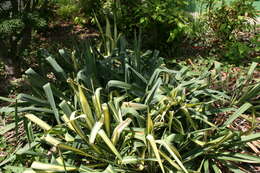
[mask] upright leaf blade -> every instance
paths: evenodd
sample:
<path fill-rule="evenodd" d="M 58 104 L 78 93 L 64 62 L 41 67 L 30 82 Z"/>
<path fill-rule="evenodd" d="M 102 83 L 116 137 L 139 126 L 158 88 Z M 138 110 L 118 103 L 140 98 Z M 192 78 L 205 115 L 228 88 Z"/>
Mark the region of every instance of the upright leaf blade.
<path fill-rule="evenodd" d="M 127 120 L 121 122 L 114 130 L 111 140 L 114 145 L 116 145 L 118 140 L 119 140 L 120 135 L 121 133 L 124 129 L 125 128 L 133 121 L 129 118 L 125 119 Z"/>
<path fill-rule="evenodd" d="M 161 169 L 163 173 L 165 173 L 165 172 L 162 162 L 159 152 L 158 147 L 157 149 L 156 143 L 153 136 L 149 134 L 148 133 L 147 137 L 146 137 L 150 144 L 156 157 Z"/>
<path fill-rule="evenodd" d="M 102 106 L 104 118 L 105 129 L 108 136 L 109 138 L 111 134 L 111 129 L 110 131 L 111 128 L 110 115 L 109 111 L 108 106 L 107 104 L 102 104 Z"/>
<path fill-rule="evenodd" d="M 46 59 L 50 64 L 58 75 L 64 79 L 62 80 L 65 80 L 66 82 L 67 78 L 66 73 L 65 72 L 62 68 L 57 62 L 55 59 L 50 56 L 47 58 Z"/>
<path fill-rule="evenodd" d="M 103 140 L 115 155 L 121 160 L 122 160 L 122 158 L 120 154 L 114 145 L 110 140 L 105 133 L 105 131 L 101 129 L 102 130 L 99 130 L 98 134 L 100 135 Z"/>
<path fill-rule="evenodd" d="M 61 124 L 59 115 L 58 110 L 56 107 L 55 101 L 53 95 L 52 90 L 50 84 L 51 83 L 47 83 L 47 84 L 43 86 L 43 88 L 45 92 L 49 102 L 51 106 L 55 116 L 56 120 L 58 124 Z"/>
<path fill-rule="evenodd" d="M 81 86 L 78 87 L 79 91 L 79 95 L 80 101 L 83 111 L 83 112 L 86 116 L 86 119 L 87 125 L 89 128 L 90 130 L 93 127 L 94 123 L 94 119 L 91 108 L 85 95 L 83 91 Z"/>

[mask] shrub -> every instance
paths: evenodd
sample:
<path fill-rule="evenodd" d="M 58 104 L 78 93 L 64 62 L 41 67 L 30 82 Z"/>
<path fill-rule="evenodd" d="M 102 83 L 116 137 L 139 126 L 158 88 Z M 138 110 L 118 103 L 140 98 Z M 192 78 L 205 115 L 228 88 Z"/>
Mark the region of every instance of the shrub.
<path fill-rule="evenodd" d="M 144 45 L 151 49 L 158 49 L 164 53 L 173 55 L 173 53 L 181 42 L 182 42 L 183 38 L 187 37 L 191 31 L 190 23 L 192 22 L 192 17 L 186 9 L 189 5 L 190 1 L 175 1 L 167 0 L 161 1 L 153 0 L 151 1 L 144 1 L 132 2 L 134 1 L 121 2 L 118 14 L 119 17 L 117 19 L 121 30 L 126 31 L 130 31 L 130 33 L 141 28 L 143 35 L 144 39 Z"/>
<path fill-rule="evenodd" d="M 57 14 L 63 18 L 64 19 L 70 19 L 77 15 L 78 14 L 79 8 L 77 4 L 70 4 L 62 6 L 57 9 Z"/>
<path fill-rule="evenodd" d="M 170 50 L 166 52 L 172 53 L 172 47 L 177 46 L 176 44 L 182 41 L 182 39 L 192 32 L 190 25 L 192 21 L 192 17 L 187 10 L 189 6 L 190 1 L 184 1 L 180 0 L 176 1 L 169 0 L 157 1 L 159 0 L 146 1 L 148 0 L 142 1 L 141 0 L 135 1 L 131 0 L 127 1 L 121 1 L 108 0 L 104 1 L 82 1 L 82 10 L 85 14 L 86 17 L 91 16 L 93 17 L 93 11 L 102 24 L 106 22 L 104 16 L 108 17 L 110 21 L 117 23 L 118 29 L 122 32 L 128 37 L 132 37 L 132 33 L 136 31 L 142 30 L 142 34 L 144 39 L 144 45 L 149 49 L 155 49 L 164 50 L 160 52 L 165 53 L 165 50 Z"/>
<path fill-rule="evenodd" d="M 229 61 L 234 63 L 241 62 L 241 60 L 250 57 L 251 53 L 254 52 L 254 44 L 249 37 L 254 37 L 254 33 L 251 31 L 255 31 L 255 24 L 254 22 L 256 18 L 256 9 L 253 4 L 255 0 L 232 0 L 231 2 L 219 1 L 204 1 L 204 5 L 207 7 L 204 16 L 204 20 L 201 22 L 204 23 L 204 29 L 202 38 L 206 39 L 206 41 L 214 52 L 218 54 L 223 57 Z M 205 38 L 205 32 L 207 36 Z M 251 36 L 248 34 L 250 32 Z"/>
<path fill-rule="evenodd" d="M 249 0 L 244 0 L 240 1 L 236 0 L 232 0 L 229 4 L 223 3 L 219 6 L 217 6 L 216 2 L 209 2 L 208 7 L 209 5 L 208 12 L 208 19 L 209 25 L 220 42 L 230 41 L 233 40 L 237 40 L 237 37 L 240 31 L 241 32 L 249 31 L 253 29 L 253 25 L 249 22 L 252 22 L 256 17 L 256 10 L 252 3 L 255 1 Z"/>

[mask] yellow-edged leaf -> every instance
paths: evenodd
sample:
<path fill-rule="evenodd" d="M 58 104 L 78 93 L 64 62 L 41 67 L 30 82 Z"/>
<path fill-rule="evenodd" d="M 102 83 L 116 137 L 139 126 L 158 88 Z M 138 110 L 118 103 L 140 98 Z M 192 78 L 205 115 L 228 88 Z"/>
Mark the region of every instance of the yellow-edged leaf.
<path fill-rule="evenodd" d="M 119 140 L 120 135 L 121 133 L 124 129 L 125 128 L 133 121 L 129 118 L 126 119 L 126 120 L 122 122 L 114 129 L 113 134 L 111 139 L 113 144 L 116 145 L 118 140 Z"/>
<path fill-rule="evenodd" d="M 87 99 L 81 87 L 82 86 L 77 87 L 79 88 L 79 95 L 80 101 L 83 111 L 83 112 L 86 116 L 86 121 L 87 125 L 89 128 L 90 129 L 92 128 L 94 124 L 94 120 L 93 116 L 92 111 L 89 104 Z"/>
<path fill-rule="evenodd" d="M 155 155 L 160 166 L 163 173 L 165 173 L 165 172 L 162 162 L 159 152 L 158 148 L 157 148 L 155 140 L 153 136 L 149 134 L 148 134 L 146 138 L 147 138 L 148 142 L 149 141 Z"/>
<path fill-rule="evenodd" d="M 31 168 L 39 170 L 51 171 L 58 172 L 65 172 L 64 166 L 62 165 L 60 165 L 48 164 L 35 161 L 34 161 L 31 166 Z M 77 169 L 76 167 L 66 166 L 66 171 L 76 171 Z"/>
<path fill-rule="evenodd" d="M 29 120 L 33 122 L 39 126 L 43 129 L 47 131 L 51 129 L 52 127 L 48 124 L 34 115 L 32 114 L 26 114 L 25 117 L 29 119 Z"/>

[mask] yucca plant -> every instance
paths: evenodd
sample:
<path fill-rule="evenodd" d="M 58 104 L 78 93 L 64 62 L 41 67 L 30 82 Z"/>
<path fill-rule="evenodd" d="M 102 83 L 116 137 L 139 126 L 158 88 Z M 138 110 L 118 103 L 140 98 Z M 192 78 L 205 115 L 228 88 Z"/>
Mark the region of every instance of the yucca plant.
<path fill-rule="evenodd" d="M 123 34 L 118 32 L 117 28 L 116 17 L 114 17 L 114 21 L 113 26 L 107 17 L 105 17 L 106 23 L 105 29 L 102 28 L 96 16 L 95 18 L 96 22 L 98 26 L 101 37 L 98 43 L 96 50 L 98 54 L 102 60 L 102 62 L 98 62 L 98 67 L 101 71 L 99 77 L 101 77 L 105 84 L 110 80 L 106 79 L 117 79 L 121 80 L 122 78 L 126 78 L 132 73 L 138 72 L 145 76 L 146 78 L 150 77 L 155 69 L 159 67 L 164 63 L 163 59 L 159 55 L 159 51 L 155 50 L 154 52 L 149 50 L 144 52 L 141 51 L 141 31 L 139 31 L 138 37 L 135 32 L 134 37 L 133 46 L 129 46 L 128 42 L 125 39 Z M 134 80 L 140 84 L 139 78 L 134 78 Z"/>
<path fill-rule="evenodd" d="M 121 49 L 114 48 L 107 54 L 87 44 L 82 45 L 86 52 L 77 51 L 69 53 L 64 50 L 58 52 L 65 63 L 59 63 L 58 58 L 45 53 L 46 59 L 52 67 L 54 76 L 49 79 L 43 77 L 32 69 L 27 70 L 26 74 L 32 86 L 32 95 L 26 94 L 21 94 L 15 99 L 1 99 L 12 102 L 14 106 L 5 107 L 0 110 L 6 113 L 14 112 L 18 121 L 24 121 L 29 144 L 17 153 L 31 155 L 34 161 L 29 171 L 40 172 L 188 172 L 219 172 L 224 168 L 233 171 L 237 170 L 237 165 L 243 162 L 252 164 L 260 162 L 259 158 L 251 153 L 246 154 L 242 152 L 252 145 L 252 141 L 260 139 L 259 133 L 255 133 L 257 126 L 257 103 L 248 103 L 257 93 L 255 89 L 243 98 L 237 95 L 235 100 L 241 99 L 234 104 L 230 104 L 231 98 L 228 92 L 211 89 L 212 81 L 218 80 L 218 74 L 207 69 L 203 71 L 190 71 L 189 67 L 180 65 L 174 70 L 166 69 L 162 64 L 156 51 L 152 52 L 148 51 L 143 54 L 140 50 L 140 40 L 136 39 L 135 50 Z M 233 128 L 237 121 L 241 117 L 246 119 L 250 128 L 244 131 L 239 131 Z M 36 124 L 43 129 L 43 133 L 32 124 Z M 40 149 L 41 153 L 36 157 L 32 156 Z M 255 68 L 254 63 L 250 69 L 250 75 Z M 7 158 L 1 165 L 8 163 Z M 258 88 L 258 84 L 254 84 L 253 88 Z M 152 62 L 147 67 L 146 62 Z M 46 147 L 46 143 L 53 147 Z"/>
<path fill-rule="evenodd" d="M 33 130 L 34 126 L 22 116 L 18 116 L 18 114 L 29 113 L 34 113 L 48 123 L 52 125 L 62 124 L 62 119 L 60 115 L 61 110 L 60 103 L 65 101 L 75 106 L 74 110 L 77 110 L 78 101 L 74 98 L 78 96 L 75 93 L 75 86 L 82 85 L 85 89 L 91 93 L 93 93 L 93 87 L 105 86 L 106 82 L 110 79 L 116 79 L 118 80 L 124 78 L 125 71 L 129 76 L 132 71 L 134 72 L 134 68 L 125 67 L 124 63 L 131 62 L 135 52 L 131 51 L 125 49 L 124 57 L 120 59 L 120 64 L 117 60 L 120 53 L 116 53 L 106 59 L 96 48 L 94 48 L 87 43 L 78 46 L 73 53 L 63 49 L 59 49 L 59 55 L 52 55 L 42 49 L 42 55 L 48 63 L 43 66 L 41 73 L 31 68 L 25 72 L 28 82 L 31 88 L 30 93 L 27 94 L 23 93 L 19 94 L 15 99 L 9 99 L 0 97 L 1 100 L 12 103 L 10 106 L 0 108 L 0 112 L 6 115 L 15 115 L 15 121 L 1 130 L 1 135 L 13 129 L 18 129 L 18 125 L 24 124 L 27 135 L 28 143 L 24 148 L 21 146 L 15 151 L 6 157 L 3 162 L 0 163 L 1 167 L 10 163 L 14 163 L 16 158 L 20 158 L 20 154 L 24 155 L 29 149 L 33 141 L 39 141 L 38 136 L 41 134 Z M 154 69 L 159 63 L 151 58 L 157 59 L 158 53 L 154 54 L 150 50 L 141 55 L 141 57 L 154 63 Z M 17 167 L 7 168 L 13 170 L 18 170 Z M 39 142 L 35 142 L 33 146 L 39 146 Z M 148 70 L 145 76 L 150 76 Z M 45 68 L 49 64 L 51 68 Z M 31 156 L 33 161 L 36 157 Z M 100 70 L 95 70 L 97 66 Z M 151 71 L 152 68 L 148 69 Z M 34 147 L 34 152 L 36 151 Z"/>
<path fill-rule="evenodd" d="M 246 111 L 255 107 L 245 102 L 238 110 L 233 107 L 227 108 L 215 108 L 213 103 L 226 102 L 231 98 L 224 93 L 208 89 L 209 83 L 208 77 L 211 73 L 207 72 L 197 77 L 185 67 L 178 71 L 160 68 L 155 71 L 151 78 L 143 81 L 146 85 L 143 90 L 138 90 L 135 86 L 122 81 L 110 81 L 107 86 L 110 92 L 101 92 L 99 87 L 93 94 L 89 94 L 89 90 L 75 81 L 71 83 L 75 97 L 69 101 L 63 100 L 59 105 L 60 109 L 57 113 L 61 119 L 59 124 L 52 126 L 38 118 L 37 114 L 25 114 L 26 118 L 40 126 L 44 131 L 41 139 L 54 146 L 56 152 L 52 152 L 52 159 L 44 163 L 40 160 L 33 163 L 32 167 L 34 171 L 68 172 L 72 171 L 81 172 L 120 172 L 206 172 L 210 171 L 219 172 L 224 168 L 234 172 L 238 163 L 259 163 L 260 159 L 252 154 L 240 153 L 247 143 L 260 139 L 259 133 L 254 133 L 257 121 L 252 113 L 251 128 L 244 132 L 235 131 L 230 127 L 234 120 L 240 116 L 246 115 Z M 229 111 L 231 114 L 223 124 L 215 124 L 213 118 Z M 143 80 L 138 72 L 134 73 Z"/>

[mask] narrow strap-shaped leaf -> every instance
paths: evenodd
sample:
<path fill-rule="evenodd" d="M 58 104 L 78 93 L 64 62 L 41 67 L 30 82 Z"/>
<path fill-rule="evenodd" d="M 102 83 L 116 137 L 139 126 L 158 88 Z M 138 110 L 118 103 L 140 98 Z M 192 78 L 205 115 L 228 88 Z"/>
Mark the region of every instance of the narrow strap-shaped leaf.
<path fill-rule="evenodd" d="M 126 131 L 133 134 L 133 137 L 137 139 L 142 141 L 145 145 L 147 141 L 145 138 L 145 133 L 146 135 L 145 130 L 144 128 L 125 128 Z"/>
<path fill-rule="evenodd" d="M 103 125 L 104 121 L 104 120 L 103 116 L 100 120 L 101 121 L 96 122 L 92 129 L 90 134 L 89 141 L 90 144 L 94 144 L 95 140 L 99 130 L 100 130 Z"/>
<path fill-rule="evenodd" d="M 183 126 L 181 121 L 179 120 L 174 116 L 172 116 L 173 120 L 172 125 L 177 131 L 183 135 L 185 134 Z"/>
<path fill-rule="evenodd" d="M 71 130 L 76 132 L 76 131 L 73 126 L 71 122 L 70 121 L 69 117 L 68 116 L 64 114 L 62 117 L 63 121 L 67 124 L 69 129 L 71 129 Z"/>
<path fill-rule="evenodd" d="M 110 23 L 106 15 L 106 27 L 105 36 L 108 38 L 112 38 L 111 29 Z M 112 52 L 111 53 L 112 49 L 111 51 L 112 46 L 113 45 L 109 44 L 113 42 L 108 39 L 106 39 L 106 51 L 108 52 L 106 52 L 108 56 L 110 56 Z"/>
<path fill-rule="evenodd" d="M 100 34 L 104 42 L 105 42 L 105 35 L 102 28 L 100 23 L 95 13 L 94 12 L 94 17 L 96 24 L 97 22 L 97 26 L 99 30 L 99 32 L 102 34 Z"/>
<path fill-rule="evenodd" d="M 25 117 L 29 119 L 29 120 L 33 122 L 39 126 L 43 129 L 47 131 L 51 129 L 52 127 L 48 124 L 39 118 L 32 114 L 26 114 Z"/>
<path fill-rule="evenodd" d="M 204 164 L 205 159 L 203 159 L 200 164 L 199 169 L 198 167 L 197 172 L 203 172 L 201 171 Z"/>
<path fill-rule="evenodd" d="M 242 136 L 240 141 L 238 142 L 248 142 L 258 140 L 260 139 L 260 133 L 259 132 L 257 133 L 251 134 L 246 136 Z"/>
<path fill-rule="evenodd" d="M 124 89 L 128 90 L 134 87 L 132 85 L 125 82 L 114 80 L 110 80 L 107 84 L 107 88 L 110 89 L 111 87 L 115 87 Z"/>
<path fill-rule="evenodd" d="M 34 111 L 48 113 L 53 113 L 53 111 L 51 109 L 39 107 L 30 106 L 28 107 L 18 107 L 17 113 L 18 112 L 23 112 Z M 8 114 L 15 111 L 15 108 L 13 107 L 4 107 L 0 108 L 0 113 L 4 113 Z"/>
<path fill-rule="evenodd" d="M 47 58 L 46 59 L 53 68 L 58 75 L 63 78 L 63 80 L 67 81 L 65 80 L 67 80 L 66 74 L 62 68 L 57 62 L 55 59 L 50 56 Z"/>
<path fill-rule="evenodd" d="M 183 164 L 177 156 L 173 151 L 168 143 L 163 140 L 158 140 L 157 143 L 162 144 L 167 150 L 176 161 L 185 173 L 188 173 L 187 169 L 185 168 Z"/>
<path fill-rule="evenodd" d="M 160 77 L 155 84 L 149 92 L 149 93 L 146 98 L 145 100 L 145 104 L 148 105 L 149 105 L 152 100 L 153 99 L 155 95 L 157 90 L 158 90 L 162 83 L 162 81 Z"/>
<path fill-rule="evenodd" d="M 105 129 L 108 136 L 109 138 L 111 134 L 110 127 L 111 129 L 110 115 L 108 107 L 109 106 L 105 103 L 106 104 L 102 104 L 102 107 L 104 118 Z"/>
<path fill-rule="evenodd" d="M 0 96 L 0 100 L 7 102 L 14 103 L 16 102 L 16 99 L 9 98 Z"/>
<path fill-rule="evenodd" d="M 102 129 L 100 130 L 99 130 L 98 134 L 100 135 L 103 140 L 115 155 L 121 160 L 122 160 L 122 158 L 120 154 L 114 145 L 110 140 L 103 129 Z"/>
<path fill-rule="evenodd" d="M 210 163 L 213 165 L 211 165 L 214 171 L 214 173 L 222 173 L 221 169 L 214 163 Z"/>
<path fill-rule="evenodd" d="M 45 79 L 41 77 L 43 76 L 40 75 L 32 69 L 30 68 L 25 72 L 29 78 L 29 80 L 32 86 L 35 87 L 41 88 L 44 84 L 48 83 L 49 82 Z M 51 87 L 52 87 L 53 93 L 55 96 L 60 97 L 66 100 L 69 100 L 58 88 L 53 85 L 55 84 L 52 84 Z"/>
<path fill-rule="evenodd" d="M 70 57 L 68 53 L 65 49 L 59 49 L 58 51 L 61 56 L 63 57 L 67 64 L 71 64 Z"/>
<path fill-rule="evenodd" d="M 252 106 L 250 103 L 246 103 L 242 105 L 235 113 L 230 116 L 228 120 L 224 123 L 222 127 L 226 127 L 230 124 L 237 118 Z"/>
<path fill-rule="evenodd" d="M 183 107 L 179 110 L 181 110 L 183 112 L 191 126 L 192 126 L 194 130 L 197 130 L 198 129 L 198 125 L 194 122 L 187 108 Z"/>
<path fill-rule="evenodd" d="M 74 111 L 70 116 L 70 122 L 76 132 L 84 141 L 88 142 L 88 138 L 87 137 L 84 133 L 76 119 L 76 111 Z"/>
<path fill-rule="evenodd" d="M 66 170 L 64 168 L 64 166 L 63 165 L 59 165 L 51 164 L 43 163 L 36 161 L 34 161 L 31 166 L 31 168 L 39 170 L 48 171 L 60 172 L 64 172 L 67 170 L 68 171 L 76 171 L 77 169 L 76 167 L 66 166 Z"/>
<path fill-rule="evenodd" d="M 53 95 L 52 90 L 50 84 L 51 83 L 47 83 L 47 84 L 43 86 L 43 88 L 50 104 L 55 116 L 56 120 L 58 124 L 61 124 L 58 110 L 56 107 L 55 101 Z"/>
<path fill-rule="evenodd" d="M 30 81 L 32 85 L 37 87 L 41 87 L 48 82 L 47 81 L 46 79 L 45 79 L 31 68 L 29 68 L 29 69 L 25 71 L 25 73 L 29 78 Z"/>
<path fill-rule="evenodd" d="M 141 114 L 139 114 L 139 112 L 132 108 L 127 107 L 127 108 L 125 107 L 123 107 L 120 109 L 122 113 L 123 118 L 124 116 L 131 117 L 135 117 L 139 125 L 139 127 L 145 127 L 146 122 L 145 117 Z"/>
<path fill-rule="evenodd" d="M 135 109 L 136 110 L 144 110 L 148 108 L 148 106 L 144 104 L 131 102 L 123 102 L 122 107 L 130 107 Z"/>
<path fill-rule="evenodd" d="M 59 89 L 52 84 L 50 84 L 54 97 L 55 95 L 58 99 L 59 98 L 66 100 L 66 101 L 70 101 L 70 99 L 62 93 L 63 92 L 59 90 L 61 89 Z"/>
<path fill-rule="evenodd" d="M 195 159 L 196 158 L 202 155 L 206 152 L 207 152 L 208 148 L 204 148 L 195 146 L 195 148 L 190 150 L 182 155 L 183 159 L 183 163 L 185 163 Z"/>
<path fill-rule="evenodd" d="M 58 147 L 64 150 L 66 150 L 74 152 L 77 154 L 87 157 L 89 157 L 96 160 L 103 161 L 104 161 L 104 159 L 97 157 L 87 153 L 87 152 L 81 150 L 71 146 L 61 143 L 57 145 L 59 146 Z"/>
<path fill-rule="evenodd" d="M 138 72 L 128 64 L 126 64 L 126 69 L 130 69 L 138 78 L 142 80 L 144 84 L 145 84 L 149 83 L 147 81 L 143 76 L 143 75 Z"/>
<path fill-rule="evenodd" d="M 238 153 L 224 152 L 225 153 L 221 153 L 217 155 L 214 155 L 214 158 L 226 161 L 245 162 L 246 163 L 260 163 L 260 159 L 259 157 L 245 154 Z"/>
<path fill-rule="evenodd" d="M 233 137 L 234 133 L 233 133 L 230 131 L 229 130 L 227 134 L 226 132 L 226 134 L 222 136 L 207 142 L 203 141 L 200 141 L 196 139 L 192 139 L 192 141 L 199 145 L 203 147 L 204 146 L 210 144 L 214 144 L 208 148 L 214 148 L 218 146 L 226 141 L 232 137 Z"/>
<path fill-rule="evenodd" d="M 153 123 L 151 115 L 152 114 L 148 111 L 147 119 L 146 122 L 147 122 L 146 125 L 146 134 L 152 134 L 154 126 Z"/>
<path fill-rule="evenodd" d="M 123 121 L 121 116 L 119 114 L 115 106 L 112 101 L 109 101 L 108 105 L 109 105 L 110 110 L 112 111 L 112 115 L 113 115 L 115 121 L 118 122 L 118 123 Z"/>
<path fill-rule="evenodd" d="M 157 81 L 160 74 L 160 73 L 164 72 L 165 73 L 172 74 L 176 74 L 179 72 L 177 71 L 172 70 L 165 68 L 157 68 L 154 72 L 149 80 L 148 84 L 146 88 L 146 91 L 148 91 L 155 82 L 156 81 Z"/>
<path fill-rule="evenodd" d="M 50 144 L 56 147 L 59 147 L 61 149 L 75 152 L 76 154 L 81 155 L 83 156 L 92 158 L 96 160 L 103 160 L 103 159 L 92 155 L 87 153 L 86 152 L 74 147 L 64 144 L 52 136 L 48 134 L 43 138 L 43 139 Z"/>
<path fill-rule="evenodd" d="M 17 100 L 29 102 L 29 103 L 34 104 L 38 106 L 47 106 L 49 105 L 48 101 L 44 100 L 41 99 L 30 95 L 21 93 L 21 95 L 20 93 L 17 97 Z"/>
<path fill-rule="evenodd" d="M 124 129 L 125 128 L 133 121 L 129 118 L 125 119 L 127 120 L 121 122 L 121 123 L 117 125 L 113 132 L 113 134 L 111 140 L 114 145 L 116 145 L 118 140 L 119 140 L 120 135 Z"/>
<path fill-rule="evenodd" d="M 257 84 L 252 88 L 244 92 L 244 93 L 240 99 L 238 100 L 238 104 L 240 104 L 245 103 L 243 102 L 250 100 L 248 99 L 252 99 L 252 98 L 257 96 L 258 94 L 259 96 L 260 90 L 260 83 Z"/>
<path fill-rule="evenodd" d="M 93 96 L 92 95 L 92 99 L 94 106 L 95 112 L 98 119 L 102 118 L 101 117 L 102 111 L 102 107 L 100 99 L 100 90 L 103 88 L 97 88 Z"/>
<path fill-rule="evenodd" d="M 183 75 L 188 71 L 188 67 L 184 66 L 176 75 L 175 77 L 177 80 L 181 80 Z"/>
<path fill-rule="evenodd" d="M 152 161 L 157 162 L 157 159 L 155 158 L 145 158 L 145 159 L 140 157 L 134 156 L 125 156 L 122 160 L 122 164 L 135 164 L 141 161 Z"/>
<path fill-rule="evenodd" d="M 69 117 L 71 115 L 72 111 L 70 106 L 67 102 L 63 100 L 59 105 L 59 106 L 65 114 Z"/>
<path fill-rule="evenodd" d="M 247 81 L 248 81 L 252 78 L 253 74 L 254 71 L 258 64 L 259 63 L 253 62 L 250 67 L 247 74 Z"/>
<path fill-rule="evenodd" d="M 181 169 L 177 163 L 176 165 L 176 162 L 171 159 L 167 154 L 160 150 L 159 149 L 160 155 L 164 156 L 162 157 L 164 158 L 174 167 L 178 170 L 182 170 Z"/>
<path fill-rule="evenodd" d="M 163 173 L 165 173 L 164 167 L 162 163 L 161 157 L 160 156 L 159 151 L 156 145 L 156 143 L 154 137 L 150 134 L 148 134 L 147 137 L 146 137 L 150 144 L 156 157 L 161 169 Z"/>
<path fill-rule="evenodd" d="M 79 91 L 79 95 L 80 101 L 83 111 L 86 116 L 86 122 L 89 129 L 91 129 L 93 126 L 95 121 L 94 120 L 94 119 L 91 108 L 85 95 L 83 91 L 81 86 L 78 87 Z"/>
<path fill-rule="evenodd" d="M 204 169 L 204 173 L 210 173 L 209 168 L 209 160 L 205 160 L 203 165 Z"/>

